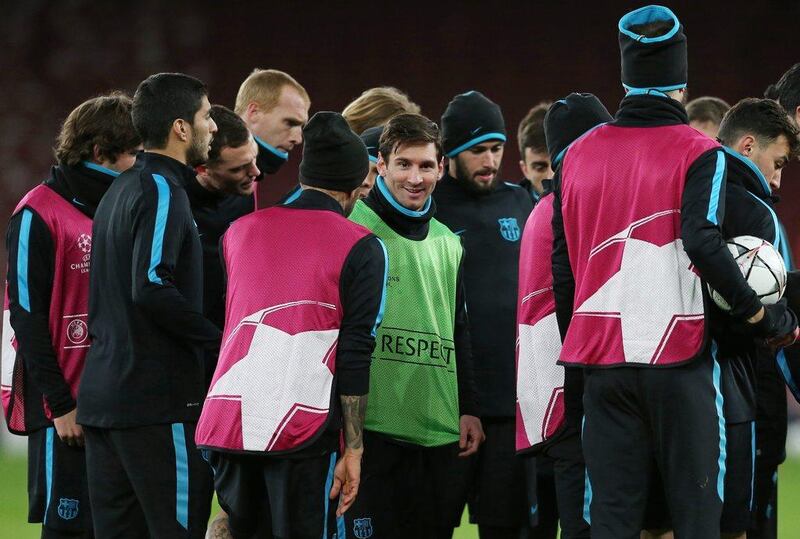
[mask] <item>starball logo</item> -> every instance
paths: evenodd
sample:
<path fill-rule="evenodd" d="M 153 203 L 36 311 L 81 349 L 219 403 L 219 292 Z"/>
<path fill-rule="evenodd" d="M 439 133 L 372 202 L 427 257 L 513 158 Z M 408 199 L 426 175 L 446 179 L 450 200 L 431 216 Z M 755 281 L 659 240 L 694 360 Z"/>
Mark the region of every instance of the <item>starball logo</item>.
<path fill-rule="evenodd" d="M 83 254 L 79 263 L 70 263 L 70 269 L 74 271 L 80 271 L 80 273 L 86 273 L 89 271 L 92 243 L 92 235 L 81 233 L 77 241 L 77 247 Z"/>

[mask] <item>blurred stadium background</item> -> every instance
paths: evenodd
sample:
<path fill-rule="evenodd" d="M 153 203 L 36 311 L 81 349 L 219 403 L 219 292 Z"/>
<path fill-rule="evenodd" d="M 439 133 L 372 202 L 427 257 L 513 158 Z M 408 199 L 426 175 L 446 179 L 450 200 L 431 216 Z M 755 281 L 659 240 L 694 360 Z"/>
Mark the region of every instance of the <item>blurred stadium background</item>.
<path fill-rule="evenodd" d="M 312 111 L 339 110 L 369 86 L 393 85 L 407 92 L 435 122 L 451 96 L 473 88 L 482 91 L 502 106 L 510 134 L 531 105 L 576 91 L 595 92 L 613 112 L 622 96 L 616 35 L 616 21 L 628 9 L 645 5 L 647 1 L 543 2 L 536 1 L 480 2 L 350 2 L 346 3 L 237 1 L 231 2 L 141 0 L 133 3 L 74 0 L 11 0 L 3 3 L 0 35 L 0 221 L 5 222 L 19 198 L 46 176 L 52 161 L 52 144 L 64 118 L 75 105 L 91 96 L 117 88 L 132 93 L 139 81 L 154 71 L 182 71 L 203 79 L 209 85 L 212 102 L 232 106 L 240 82 L 255 67 L 271 67 L 288 71 L 304 85 L 312 98 Z M 689 41 L 690 96 L 716 95 L 732 104 L 745 96 L 758 96 L 792 64 L 800 60 L 796 53 L 800 3 L 794 0 L 755 2 L 710 0 L 702 2 L 661 2 L 675 9 L 685 26 Z M 37 537 L 36 528 L 24 524 L 26 508 L 24 440 L 10 436 L 4 430 L 0 438 L 0 537 Z M 781 537 L 800 537 L 800 459 L 800 432 L 793 428 L 789 438 L 789 459 L 781 470 Z M 784 174 L 779 210 L 797 254 L 800 250 L 800 164 L 792 163 Z M 300 151 L 296 150 L 281 171 L 258 186 L 262 202 L 274 202 L 295 183 Z M 518 181 L 516 140 L 511 137 L 501 172 L 505 179 Z M 462 538 L 476 536 L 472 530 L 463 530 Z M 792 403 L 792 417 L 798 417 L 796 403 Z"/>

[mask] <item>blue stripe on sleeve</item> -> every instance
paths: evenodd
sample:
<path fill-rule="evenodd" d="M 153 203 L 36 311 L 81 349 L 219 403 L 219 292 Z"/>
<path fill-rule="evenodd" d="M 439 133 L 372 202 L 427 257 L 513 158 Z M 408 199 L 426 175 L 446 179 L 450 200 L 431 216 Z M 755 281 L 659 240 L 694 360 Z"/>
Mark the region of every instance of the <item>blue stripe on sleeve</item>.
<path fill-rule="evenodd" d="M 48 427 L 46 431 L 45 464 L 46 488 L 46 506 L 43 524 L 47 524 L 47 518 L 49 511 L 49 507 L 51 499 L 53 476 L 53 461 L 54 427 Z"/>
<path fill-rule="evenodd" d="M 159 284 L 163 284 L 161 278 L 157 275 L 156 270 L 162 259 L 164 234 L 168 215 L 170 199 L 170 190 L 167 181 L 163 176 L 156 174 L 151 174 L 156 184 L 158 197 L 157 200 L 157 208 L 154 232 L 151 248 L 151 256 L 150 265 L 148 271 L 148 277 L 151 282 Z"/>
<path fill-rule="evenodd" d="M 778 221 L 778 225 L 780 240 L 780 253 L 784 260 L 787 271 L 794 271 L 795 269 L 790 250 L 788 240 L 785 229 L 779 219 Z"/>
<path fill-rule="evenodd" d="M 782 251 L 781 246 L 781 237 L 780 226 L 778 221 L 777 216 L 774 211 L 769 205 L 756 195 L 749 191 L 748 190 L 748 194 L 760 203 L 765 206 L 772 218 L 773 224 L 775 231 L 775 235 L 772 244 L 777 250 Z"/>
<path fill-rule="evenodd" d="M 374 326 L 371 333 L 374 338 L 377 333 L 378 328 L 380 325 L 384 316 L 386 300 L 386 293 L 388 277 L 389 262 L 388 257 L 388 253 L 384 243 L 381 239 L 376 237 L 382 249 L 384 256 L 385 269 L 384 271 L 383 284 L 379 309 Z"/>
<path fill-rule="evenodd" d="M 708 211 L 707 220 L 715 225 L 719 224 L 717 216 L 718 209 L 723 177 L 726 169 L 725 155 L 722 151 L 718 151 L 717 156 L 715 170 L 712 180 L 712 185 Z"/>
<path fill-rule="evenodd" d="M 724 399 L 721 391 L 720 384 L 721 369 L 717 359 L 717 345 L 715 341 L 711 342 L 711 350 L 713 361 L 713 365 L 712 380 L 715 392 L 715 402 L 718 419 L 719 431 L 719 453 L 718 464 L 719 472 L 717 480 L 717 492 L 720 500 L 724 502 L 724 484 L 726 469 L 726 427 L 724 415 Z"/>
<path fill-rule="evenodd" d="M 32 217 L 32 211 L 26 208 L 22 214 L 18 243 L 17 262 L 17 279 L 18 299 L 20 306 L 30 313 L 31 310 L 28 283 L 28 270 L 29 250 L 30 232 Z"/>
<path fill-rule="evenodd" d="M 592 498 L 592 489 L 587 467 L 585 467 L 584 501 L 583 508 L 583 519 L 587 524 L 591 525 L 591 517 L 590 510 Z M 581 437 L 582 439 L 585 427 L 585 416 L 583 416 L 581 424 Z"/>
<path fill-rule="evenodd" d="M 777 353 L 776 360 L 780 371 L 784 379 L 784 381 L 796 400 L 800 401 L 800 392 L 789 368 L 788 362 L 786 358 L 784 350 L 780 349 Z"/>
<path fill-rule="evenodd" d="M 338 516 L 337 519 L 337 532 L 336 539 L 346 539 L 346 527 L 345 520 L 344 516 Z"/>
<path fill-rule="evenodd" d="M 329 493 L 330 493 L 333 483 L 336 460 L 337 455 L 335 451 L 331 455 L 328 473 L 325 484 L 323 496 L 324 496 L 324 523 L 322 539 L 328 539 L 328 515 L 330 503 Z"/>
<path fill-rule="evenodd" d="M 756 459 L 756 426 L 755 421 L 751 421 L 751 484 L 750 486 L 751 490 L 750 494 L 749 507 L 750 511 L 753 511 L 754 495 L 755 465 Z"/>
<path fill-rule="evenodd" d="M 174 423 L 172 426 L 172 431 L 175 454 L 176 476 L 176 518 L 183 528 L 188 530 L 189 481 L 188 459 L 184 427 L 182 423 Z"/>

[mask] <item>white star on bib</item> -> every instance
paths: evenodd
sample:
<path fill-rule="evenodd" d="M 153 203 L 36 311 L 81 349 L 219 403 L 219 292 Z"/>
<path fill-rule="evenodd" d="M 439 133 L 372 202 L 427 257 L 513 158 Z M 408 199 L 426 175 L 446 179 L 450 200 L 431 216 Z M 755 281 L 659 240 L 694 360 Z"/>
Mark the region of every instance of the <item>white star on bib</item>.
<path fill-rule="evenodd" d="M 626 363 L 656 363 L 663 350 L 664 346 L 678 321 L 703 319 L 704 311 L 700 279 L 691 269 L 691 262 L 685 252 L 680 239 L 660 247 L 649 242 L 627 237 L 619 271 L 606 281 L 597 291 L 575 310 L 574 316 L 621 317 L 623 346 Z"/>
<path fill-rule="evenodd" d="M 271 449 L 296 411 L 301 410 L 312 413 L 327 414 L 330 404 L 333 375 L 327 364 L 332 360 L 330 353 L 339 333 L 338 329 L 302 332 L 292 335 L 260 322 L 256 327 L 247 355 L 236 363 L 215 382 L 208 395 L 209 400 L 215 397 L 241 401 L 243 449 L 259 451 Z"/>

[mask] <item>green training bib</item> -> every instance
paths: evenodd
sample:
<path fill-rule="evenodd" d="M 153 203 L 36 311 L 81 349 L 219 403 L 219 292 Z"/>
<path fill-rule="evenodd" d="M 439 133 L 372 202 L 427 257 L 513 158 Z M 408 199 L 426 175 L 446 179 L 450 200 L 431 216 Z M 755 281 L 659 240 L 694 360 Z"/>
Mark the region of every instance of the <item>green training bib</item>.
<path fill-rule="evenodd" d="M 377 333 L 370 373 L 370 388 L 366 417 L 366 429 L 385 434 L 399 440 L 424 446 L 439 446 L 459 441 L 458 385 L 454 344 L 454 327 L 457 274 L 463 251 L 458 237 L 437 220 L 431 219 L 426 239 L 419 241 L 407 239 L 395 232 L 367 205 L 359 201 L 349 218 L 368 228 L 384 242 L 388 253 L 389 266 L 384 319 Z"/>

